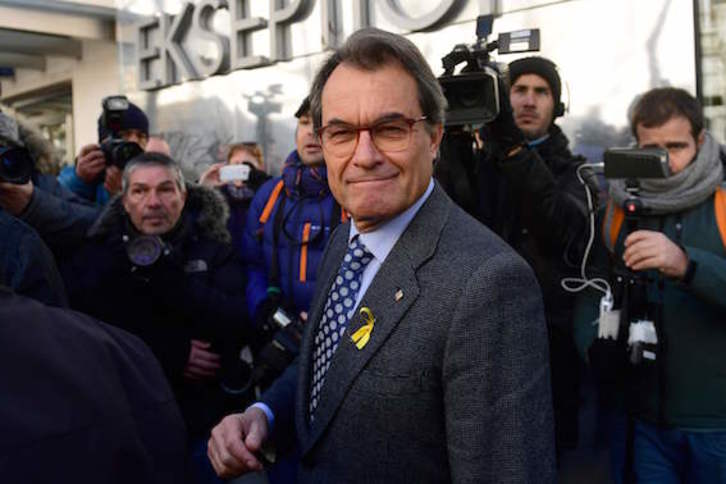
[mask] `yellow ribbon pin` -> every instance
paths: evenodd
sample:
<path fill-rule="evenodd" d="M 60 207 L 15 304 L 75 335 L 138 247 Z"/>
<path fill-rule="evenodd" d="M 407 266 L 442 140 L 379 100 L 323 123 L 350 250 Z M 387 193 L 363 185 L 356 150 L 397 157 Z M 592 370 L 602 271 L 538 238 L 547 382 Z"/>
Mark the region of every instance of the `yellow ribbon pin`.
<path fill-rule="evenodd" d="M 352 342 L 355 343 L 356 347 L 361 350 L 365 347 L 368 342 L 375 323 L 375 319 L 371 311 L 368 307 L 362 307 L 359 312 L 362 318 L 366 323 L 354 333 L 351 337 Z"/>

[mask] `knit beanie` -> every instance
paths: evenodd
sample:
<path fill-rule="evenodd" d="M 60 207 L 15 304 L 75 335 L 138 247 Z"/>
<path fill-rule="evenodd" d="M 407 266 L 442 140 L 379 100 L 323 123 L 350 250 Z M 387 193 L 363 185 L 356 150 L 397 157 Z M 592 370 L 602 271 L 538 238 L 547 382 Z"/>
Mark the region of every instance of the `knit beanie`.
<path fill-rule="evenodd" d="M 148 136 L 149 132 L 149 124 L 148 119 L 144 112 L 136 105 L 130 102 L 129 103 L 129 108 L 122 114 L 120 130 L 128 130 L 135 129 L 140 131 Z M 100 143 L 102 141 L 112 134 L 107 128 L 103 126 L 103 112 L 98 119 L 98 139 Z"/>
<path fill-rule="evenodd" d="M 549 86 L 552 93 L 555 106 L 554 113 L 554 118 L 564 114 L 564 106 L 561 102 L 561 80 L 555 64 L 551 61 L 545 58 L 537 56 L 532 56 L 515 60 L 509 64 L 509 71 L 510 85 L 513 85 L 520 76 L 526 74 L 535 74 L 545 79 Z"/>

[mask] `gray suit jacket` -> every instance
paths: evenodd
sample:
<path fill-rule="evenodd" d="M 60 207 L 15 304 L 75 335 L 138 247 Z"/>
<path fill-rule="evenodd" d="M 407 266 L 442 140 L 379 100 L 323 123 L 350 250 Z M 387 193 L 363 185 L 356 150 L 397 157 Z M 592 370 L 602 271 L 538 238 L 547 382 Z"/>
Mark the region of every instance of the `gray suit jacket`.
<path fill-rule="evenodd" d="M 346 223 L 334 233 L 326 249 L 299 359 L 262 398 L 276 414 L 275 432 L 291 432 L 294 419 L 302 455 L 301 481 L 314 483 L 369 482 L 415 483 L 442 482 L 554 482 L 554 446 L 547 341 L 540 291 L 531 270 L 517 254 L 491 232 L 457 207 L 438 185 L 390 252 L 363 298 L 360 306 L 369 307 L 376 319 L 369 343 L 360 350 L 348 338 L 364 323 L 354 316 L 328 370 L 313 423 L 308 418 L 313 340 L 325 301 L 346 249 L 349 228 Z"/>

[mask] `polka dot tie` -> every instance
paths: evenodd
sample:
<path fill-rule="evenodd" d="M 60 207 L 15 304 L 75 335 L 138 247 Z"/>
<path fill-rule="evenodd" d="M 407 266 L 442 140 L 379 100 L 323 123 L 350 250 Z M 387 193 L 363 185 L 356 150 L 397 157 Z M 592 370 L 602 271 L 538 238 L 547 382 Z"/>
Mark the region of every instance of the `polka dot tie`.
<path fill-rule="evenodd" d="M 315 410 L 319 402 L 320 392 L 324 382 L 325 375 L 332 361 L 332 357 L 344 335 L 348 323 L 354 314 L 356 298 L 360 287 L 360 283 L 363 271 L 372 258 L 371 254 L 356 235 L 349 244 L 338 273 L 331 287 L 314 343 L 313 362 L 313 376 L 309 406 L 311 421 Z"/>

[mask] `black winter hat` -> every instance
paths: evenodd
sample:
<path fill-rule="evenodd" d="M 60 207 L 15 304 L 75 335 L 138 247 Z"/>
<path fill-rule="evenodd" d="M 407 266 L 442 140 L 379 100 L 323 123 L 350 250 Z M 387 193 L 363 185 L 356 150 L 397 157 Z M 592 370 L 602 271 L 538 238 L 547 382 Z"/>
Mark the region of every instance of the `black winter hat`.
<path fill-rule="evenodd" d="M 537 56 L 530 56 L 513 61 L 509 65 L 509 70 L 510 84 L 513 85 L 520 76 L 526 74 L 535 74 L 546 80 L 552 92 L 555 105 L 554 114 L 554 118 L 564 114 L 564 105 L 561 101 L 561 80 L 555 64 L 548 59 Z"/>
<path fill-rule="evenodd" d="M 136 105 L 130 102 L 128 109 L 123 115 L 121 121 L 121 130 L 128 130 L 135 129 L 140 131 L 148 136 L 149 132 L 149 123 L 146 114 Z M 98 139 L 99 143 L 112 134 L 112 133 L 103 127 L 103 112 L 98 119 Z"/>

